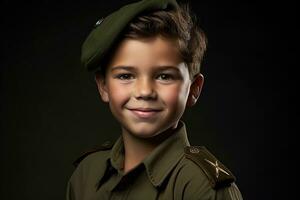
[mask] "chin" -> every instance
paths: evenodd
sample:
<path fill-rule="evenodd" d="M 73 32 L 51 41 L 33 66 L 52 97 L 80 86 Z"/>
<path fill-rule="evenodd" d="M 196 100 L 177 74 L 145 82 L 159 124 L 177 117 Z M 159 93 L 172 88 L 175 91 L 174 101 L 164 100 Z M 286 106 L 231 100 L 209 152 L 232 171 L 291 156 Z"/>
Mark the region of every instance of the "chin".
<path fill-rule="evenodd" d="M 159 134 L 160 133 L 159 129 L 155 129 L 151 127 L 136 127 L 128 131 L 131 133 L 131 134 L 137 137 L 142 138 L 150 138 L 155 136 Z"/>

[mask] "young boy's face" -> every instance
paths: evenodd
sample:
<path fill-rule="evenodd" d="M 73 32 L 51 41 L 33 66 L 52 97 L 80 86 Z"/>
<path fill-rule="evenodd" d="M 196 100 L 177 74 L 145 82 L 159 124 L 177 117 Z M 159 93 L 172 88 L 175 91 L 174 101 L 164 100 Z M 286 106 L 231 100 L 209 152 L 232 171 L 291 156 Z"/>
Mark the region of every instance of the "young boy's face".
<path fill-rule="evenodd" d="M 196 81 L 192 82 L 189 76 L 189 71 L 179 55 L 177 44 L 174 40 L 165 39 L 161 37 L 153 37 L 153 38 L 141 40 L 131 39 L 124 39 L 117 48 L 107 68 L 105 79 L 99 75 L 96 76 L 96 81 L 103 101 L 108 102 L 112 113 L 121 124 L 124 131 L 141 138 L 150 138 L 170 128 L 175 128 L 185 109 L 186 105 L 193 105 L 196 101 L 200 93 L 203 80 L 202 75 L 198 76 Z"/>

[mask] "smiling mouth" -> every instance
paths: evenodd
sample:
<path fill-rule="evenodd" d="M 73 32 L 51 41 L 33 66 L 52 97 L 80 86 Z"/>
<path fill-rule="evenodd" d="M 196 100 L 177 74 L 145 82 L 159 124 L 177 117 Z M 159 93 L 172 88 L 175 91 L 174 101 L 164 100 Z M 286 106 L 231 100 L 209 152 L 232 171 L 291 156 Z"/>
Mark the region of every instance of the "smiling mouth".
<path fill-rule="evenodd" d="M 151 118 L 155 117 L 158 113 L 162 111 L 161 109 L 144 108 L 143 108 L 138 108 L 134 109 L 129 109 L 133 114 L 139 118 L 148 119 L 146 118 Z"/>

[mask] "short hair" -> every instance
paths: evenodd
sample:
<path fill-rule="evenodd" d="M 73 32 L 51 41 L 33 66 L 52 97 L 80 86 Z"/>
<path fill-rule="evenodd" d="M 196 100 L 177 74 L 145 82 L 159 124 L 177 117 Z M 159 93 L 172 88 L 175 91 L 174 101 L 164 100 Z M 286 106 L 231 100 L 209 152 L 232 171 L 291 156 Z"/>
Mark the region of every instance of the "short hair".
<path fill-rule="evenodd" d="M 207 42 L 207 38 L 204 32 L 197 23 L 197 18 L 191 11 L 188 4 L 182 4 L 176 9 L 171 9 L 161 10 L 149 12 L 145 12 L 132 20 L 127 26 L 124 30 L 121 35 L 122 35 L 116 43 L 119 43 L 122 40 L 127 38 L 134 39 L 142 39 L 149 38 L 157 36 L 174 39 L 178 41 L 178 46 L 180 55 L 187 66 L 189 70 L 190 77 L 192 80 L 196 74 L 200 73 L 200 67 L 203 60 L 204 54 L 206 50 Z M 112 56 L 114 51 L 115 44 L 114 46 L 107 55 L 104 61 L 102 70 L 99 72 L 103 75 L 105 75 L 106 68 L 108 63 Z"/>

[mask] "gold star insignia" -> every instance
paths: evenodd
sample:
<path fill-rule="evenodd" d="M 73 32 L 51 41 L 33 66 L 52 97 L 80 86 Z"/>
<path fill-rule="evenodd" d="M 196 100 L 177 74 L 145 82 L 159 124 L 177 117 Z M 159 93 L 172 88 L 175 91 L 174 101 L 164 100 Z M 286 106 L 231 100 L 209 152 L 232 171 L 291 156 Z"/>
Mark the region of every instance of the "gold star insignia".
<path fill-rule="evenodd" d="M 218 161 L 214 161 L 216 162 L 214 163 L 209 160 L 205 159 L 205 161 L 212 165 L 214 168 L 215 166 L 216 174 L 216 178 L 220 177 L 219 176 L 219 171 L 223 172 L 224 173 L 229 176 L 229 173 L 227 172 L 219 166 Z"/>

